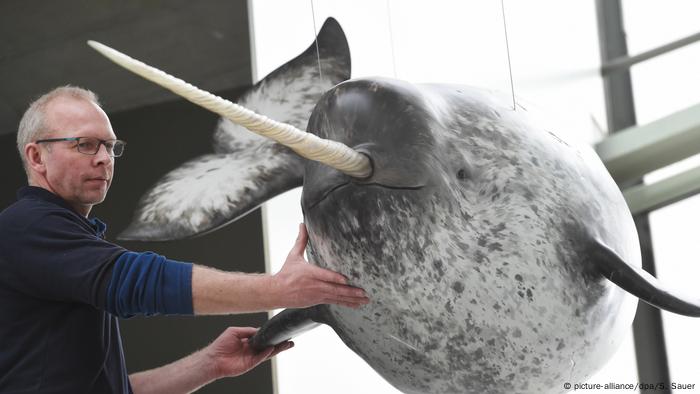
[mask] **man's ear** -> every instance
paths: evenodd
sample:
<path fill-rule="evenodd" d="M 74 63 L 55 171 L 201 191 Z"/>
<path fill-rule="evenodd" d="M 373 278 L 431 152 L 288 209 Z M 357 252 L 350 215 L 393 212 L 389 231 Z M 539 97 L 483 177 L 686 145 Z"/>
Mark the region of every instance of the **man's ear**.
<path fill-rule="evenodd" d="M 46 173 L 46 168 L 43 155 L 39 145 L 33 142 L 25 145 L 24 150 L 25 156 L 27 163 L 28 168 L 37 173 L 42 174 Z"/>

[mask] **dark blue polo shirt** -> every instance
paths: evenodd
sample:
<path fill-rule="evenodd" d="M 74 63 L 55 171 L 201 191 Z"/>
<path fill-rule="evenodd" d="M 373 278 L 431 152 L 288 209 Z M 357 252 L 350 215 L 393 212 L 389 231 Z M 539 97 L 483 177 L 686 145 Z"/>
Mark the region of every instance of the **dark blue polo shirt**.
<path fill-rule="evenodd" d="M 191 265 L 170 260 L 153 253 L 134 253 L 104 240 L 105 224 L 96 219 L 88 219 L 75 212 L 65 201 L 45 189 L 25 186 L 18 193 L 18 201 L 0 213 L 0 393 L 131 393 L 116 316 L 127 317 L 135 314 L 176 313 L 192 313 L 191 288 Z"/>

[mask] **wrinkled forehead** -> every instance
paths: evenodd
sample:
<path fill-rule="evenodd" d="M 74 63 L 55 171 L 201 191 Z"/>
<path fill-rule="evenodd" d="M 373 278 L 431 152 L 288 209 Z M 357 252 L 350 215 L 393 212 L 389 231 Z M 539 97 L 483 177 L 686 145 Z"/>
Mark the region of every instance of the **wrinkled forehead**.
<path fill-rule="evenodd" d="M 86 100 L 68 97 L 59 97 L 47 103 L 44 119 L 44 125 L 47 129 L 44 133 L 49 134 L 54 138 L 62 137 L 87 136 L 103 139 L 112 139 L 116 138 L 109 119 L 104 111 L 96 104 Z"/>

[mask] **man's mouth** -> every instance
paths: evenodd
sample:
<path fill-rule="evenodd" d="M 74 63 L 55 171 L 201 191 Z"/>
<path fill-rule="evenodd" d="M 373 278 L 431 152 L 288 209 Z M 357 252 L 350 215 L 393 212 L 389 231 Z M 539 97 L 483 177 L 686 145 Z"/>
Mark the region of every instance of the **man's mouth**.
<path fill-rule="evenodd" d="M 108 183 L 109 179 L 110 178 L 102 177 L 96 177 L 94 178 L 88 178 L 87 181 L 92 182 L 103 182 Z"/>

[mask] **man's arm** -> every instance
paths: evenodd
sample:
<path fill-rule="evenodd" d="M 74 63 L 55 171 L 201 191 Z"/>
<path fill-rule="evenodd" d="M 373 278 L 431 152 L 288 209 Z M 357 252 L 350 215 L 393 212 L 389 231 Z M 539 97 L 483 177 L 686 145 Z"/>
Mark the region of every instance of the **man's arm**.
<path fill-rule="evenodd" d="M 104 302 L 97 302 L 98 306 L 119 317 L 130 317 L 137 314 L 230 314 L 254 312 L 286 307 L 299 308 L 320 304 L 336 304 L 352 307 L 358 307 L 369 302 L 363 290 L 348 285 L 344 275 L 309 264 L 303 257 L 308 237 L 302 223 L 299 235 L 281 270 L 276 275 L 234 273 L 167 259 L 163 256 L 150 252 L 139 253 L 126 251 L 117 258 L 109 275 L 105 275 L 106 284 L 97 288 L 105 288 Z"/>
<path fill-rule="evenodd" d="M 264 311 L 277 308 L 298 308 L 321 304 L 337 304 L 355 308 L 367 304 L 369 300 L 363 290 L 347 285 L 347 279 L 341 274 L 312 265 L 305 260 L 304 253 L 308 238 L 305 226 L 300 224 L 298 237 L 281 270 L 276 275 L 232 273 L 195 265 L 192 270 L 192 300 L 195 314 L 225 314 Z"/>
<path fill-rule="evenodd" d="M 135 394 L 154 393 L 189 393 L 211 382 L 220 378 L 240 375 L 246 372 L 282 351 L 289 349 L 293 346 L 293 342 L 286 342 L 258 353 L 254 352 L 248 344 L 248 340 L 258 329 L 252 328 L 228 327 L 212 344 L 201 350 L 170 364 L 151 370 L 137 373 L 130 375 L 129 379 Z"/>
<path fill-rule="evenodd" d="M 370 302 L 363 290 L 348 285 L 344 275 L 309 264 L 304 257 L 308 237 L 305 226 L 301 223 L 298 237 L 281 270 L 276 275 L 231 273 L 196 265 L 192 267 L 192 305 L 195 314 L 224 314 L 253 312 L 285 307 L 306 307 L 322 303 L 337 304 L 353 307 L 358 307 Z M 294 343 L 286 342 L 256 354 L 248 345 L 248 338 L 255 334 L 256 328 L 233 328 L 228 329 L 210 345 L 204 349 L 168 365 L 151 370 L 130 375 L 130 381 L 135 393 L 188 393 L 222 377 L 240 375 L 280 352 L 291 348 Z"/>

